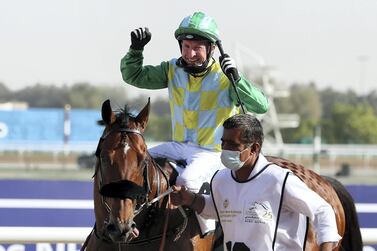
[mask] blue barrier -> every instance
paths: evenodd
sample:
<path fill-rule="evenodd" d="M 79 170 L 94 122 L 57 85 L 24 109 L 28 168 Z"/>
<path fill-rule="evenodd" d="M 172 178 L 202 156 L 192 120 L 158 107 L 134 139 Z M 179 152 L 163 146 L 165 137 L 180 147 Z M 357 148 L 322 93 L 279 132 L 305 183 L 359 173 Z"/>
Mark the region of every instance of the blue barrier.
<path fill-rule="evenodd" d="M 31 108 L 26 110 L 0 110 L 0 144 L 6 144 L 19 141 L 44 142 L 59 142 L 63 143 L 64 139 L 64 109 L 46 108 Z M 101 135 L 103 128 L 95 123 L 102 118 L 100 112 L 101 111 L 84 109 L 73 109 L 69 111 L 70 129 L 70 134 L 67 141 L 74 143 L 75 142 L 96 141 Z"/>

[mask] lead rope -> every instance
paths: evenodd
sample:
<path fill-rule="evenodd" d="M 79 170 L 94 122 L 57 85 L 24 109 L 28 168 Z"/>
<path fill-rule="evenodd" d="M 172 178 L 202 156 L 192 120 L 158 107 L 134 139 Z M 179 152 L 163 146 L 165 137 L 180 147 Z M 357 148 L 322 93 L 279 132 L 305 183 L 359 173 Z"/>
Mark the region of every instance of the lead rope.
<path fill-rule="evenodd" d="M 164 227 L 163 230 L 162 237 L 160 245 L 159 251 L 163 251 L 164 249 L 166 239 L 166 235 L 167 231 L 169 218 L 170 212 L 170 194 L 168 194 L 168 202 L 166 207 L 167 211 L 165 219 Z"/>

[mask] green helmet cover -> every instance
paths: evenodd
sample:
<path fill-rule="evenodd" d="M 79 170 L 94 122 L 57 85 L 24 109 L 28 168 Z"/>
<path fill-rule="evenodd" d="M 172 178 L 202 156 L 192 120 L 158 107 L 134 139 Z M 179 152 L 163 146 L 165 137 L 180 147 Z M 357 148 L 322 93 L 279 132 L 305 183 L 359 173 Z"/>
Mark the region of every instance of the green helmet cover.
<path fill-rule="evenodd" d="M 188 39 L 188 40 L 195 39 L 195 36 L 203 37 L 203 38 L 207 39 L 212 43 L 216 43 L 217 40 L 219 40 L 219 32 L 216 23 L 214 19 L 201 12 L 196 12 L 192 15 L 188 16 L 183 19 L 178 28 L 175 32 L 175 36 L 177 40 L 181 40 Z"/>

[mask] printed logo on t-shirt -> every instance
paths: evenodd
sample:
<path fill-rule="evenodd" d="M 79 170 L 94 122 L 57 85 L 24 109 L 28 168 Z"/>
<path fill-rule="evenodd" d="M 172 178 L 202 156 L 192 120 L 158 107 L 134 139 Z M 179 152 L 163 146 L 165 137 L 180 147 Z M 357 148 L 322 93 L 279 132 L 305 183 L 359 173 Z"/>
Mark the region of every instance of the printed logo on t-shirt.
<path fill-rule="evenodd" d="M 234 219 L 242 217 L 242 208 L 238 207 L 234 207 L 236 208 L 233 207 L 238 205 L 234 205 L 234 202 L 231 206 L 229 199 L 224 199 L 222 206 L 224 207 L 220 207 L 218 212 L 222 223 L 232 223 Z"/>
<path fill-rule="evenodd" d="M 250 203 L 246 203 L 244 209 L 244 216 L 245 222 L 252 223 L 265 224 L 270 221 L 272 220 L 272 210 L 268 202 L 259 202 L 255 201 Z"/>
<path fill-rule="evenodd" d="M 223 203 L 223 207 L 226 209 L 227 208 L 229 204 L 229 200 L 227 199 L 225 199 Z"/>

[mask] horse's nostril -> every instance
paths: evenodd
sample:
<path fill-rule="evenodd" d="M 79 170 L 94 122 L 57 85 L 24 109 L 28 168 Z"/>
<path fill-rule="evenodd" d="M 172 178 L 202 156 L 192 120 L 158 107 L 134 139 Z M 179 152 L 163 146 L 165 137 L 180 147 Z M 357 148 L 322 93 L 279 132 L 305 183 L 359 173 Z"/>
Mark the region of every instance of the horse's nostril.
<path fill-rule="evenodd" d="M 133 223 L 130 225 L 131 229 L 137 228 L 136 227 L 136 223 Z"/>

